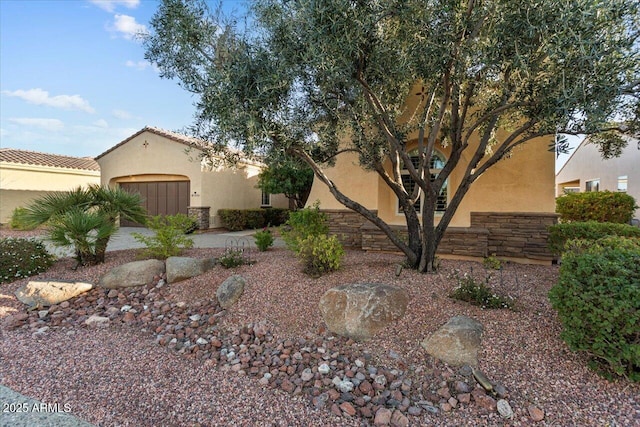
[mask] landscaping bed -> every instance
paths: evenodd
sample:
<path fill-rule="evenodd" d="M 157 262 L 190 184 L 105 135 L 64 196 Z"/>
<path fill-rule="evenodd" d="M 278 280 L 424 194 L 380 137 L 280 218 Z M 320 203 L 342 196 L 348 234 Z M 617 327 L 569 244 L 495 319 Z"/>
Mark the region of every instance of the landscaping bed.
<path fill-rule="evenodd" d="M 51 403 L 70 404 L 74 414 L 96 425 L 372 425 L 376 412 L 383 407 L 398 425 L 530 425 L 543 413 L 538 425 L 634 425 L 640 421 L 640 386 L 622 380 L 609 382 L 587 369 L 584 357 L 570 352 L 559 336 L 560 325 L 547 297 L 548 291 L 557 281 L 558 267 L 507 264 L 502 271 L 491 271 L 490 283 L 498 292 L 516 298 L 516 310 L 487 310 L 447 297 L 465 273 L 484 281 L 487 272 L 480 263 L 443 260 L 438 274 L 422 275 L 406 269 L 396 276 L 402 256 L 348 251 L 341 270 L 314 280 L 303 274 L 300 263 L 284 248 L 252 253 L 255 263 L 230 270 L 219 266 L 200 276 L 173 284 L 162 284 L 160 276 L 146 286 L 119 290 L 97 289 L 50 309 L 48 313 L 28 312 L 12 293 L 29 279 L 0 285 L 0 383 L 26 395 Z M 411 298 L 405 317 L 377 334 L 373 339 L 360 343 L 334 336 L 325 329 L 317 304 L 325 291 L 340 284 L 378 281 L 405 288 Z M 490 380 L 502 386 L 500 393 L 510 404 L 515 416 L 504 420 L 467 370 L 449 366 L 428 356 L 419 344 L 450 318 L 457 315 L 468 315 L 485 325 L 478 365 Z M 93 282 L 113 267 L 135 259 L 136 250 L 107 252 L 106 264 L 72 270 L 75 261 L 64 258 L 39 277 Z M 241 274 L 248 282 L 238 303 L 225 311 L 217 304 L 215 289 L 232 274 Z M 190 249 L 185 255 L 199 257 L 220 256 L 223 249 Z M 92 314 L 110 318 L 106 325 L 89 327 L 83 324 Z M 346 392 L 333 380 L 348 378 L 355 388 Z M 318 372 L 322 364 L 328 365 L 329 373 Z"/>

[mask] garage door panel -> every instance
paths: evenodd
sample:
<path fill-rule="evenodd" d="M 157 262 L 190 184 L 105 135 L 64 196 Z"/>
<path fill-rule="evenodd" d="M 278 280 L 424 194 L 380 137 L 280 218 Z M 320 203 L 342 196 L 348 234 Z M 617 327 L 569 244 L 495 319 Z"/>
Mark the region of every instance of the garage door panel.
<path fill-rule="evenodd" d="M 160 215 L 174 215 L 178 213 L 188 214 L 188 210 L 190 187 L 189 181 L 157 181 L 155 182 L 147 182 L 125 183 L 120 184 L 123 189 L 130 192 L 139 193 L 143 200 L 142 205 L 151 216 Z M 139 224 L 133 223 L 122 219 L 121 226 L 142 226 Z"/>

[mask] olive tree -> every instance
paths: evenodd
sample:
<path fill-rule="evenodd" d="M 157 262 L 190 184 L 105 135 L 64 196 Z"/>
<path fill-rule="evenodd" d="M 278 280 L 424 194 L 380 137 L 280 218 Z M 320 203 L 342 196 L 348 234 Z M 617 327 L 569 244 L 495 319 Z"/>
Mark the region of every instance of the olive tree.
<path fill-rule="evenodd" d="M 637 0 L 542 0 L 534 2 L 503 0 L 258 0 L 251 3 L 245 20 L 224 17 L 220 9 L 211 11 L 203 1 L 164 0 L 151 21 L 152 32 L 145 37 L 146 58 L 158 66 L 162 77 L 173 78 L 197 96 L 197 116 L 191 131 L 210 142 L 213 150 L 233 142 L 250 153 L 276 149 L 303 159 L 339 202 L 375 224 L 405 254 L 409 263 L 421 271 L 433 270 L 436 249 L 461 202 L 477 178 L 520 146 L 539 137 L 566 134 L 592 134 L 605 156 L 617 155 L 624 144 L 623 133 L 638 133 L 640 79 L 638 46 L 639 6 Z M 403 240 L 377 214 L 351 198 L 326 174 L 326 168 L 343 152 L 356 152 L 361 168 L 376 172 L 397 198 L 407 224 L 408 241 Z M 448 197 L 446 211 L 437 221 L 435 213 L 440 193 L 453 171 L 462 175 L 460 183 Z M 447 146 L 450 154 L 437 176 L 431 176 L 429 165 L 437 143 Z M 402 182 L 402 169 L 409 170 L 411 185 Z M 414 106 L 406 103 L 409 96 L 419 97 Z M 417 162 L 410 151 L 417 141 Z M 413 206 L 422 198 L 422 211 Z"/>

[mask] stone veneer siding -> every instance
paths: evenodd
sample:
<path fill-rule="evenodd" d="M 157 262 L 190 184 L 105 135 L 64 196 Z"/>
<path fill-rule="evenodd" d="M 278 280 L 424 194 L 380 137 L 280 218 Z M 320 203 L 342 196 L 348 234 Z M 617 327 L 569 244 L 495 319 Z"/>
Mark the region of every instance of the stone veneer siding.
<path fill-rule="evenodd" d="M 506 257 L 523 258 L 547 261 L 551 261 L 555 258 L 547 249 L 548 227 L 558 222 L 558 215 L 553 213 L 492 212 L 471 212 L 471 227 L 480 227 L 489 230 L 488 251 L 490 255 L 494 254 L 499 257 Z"/>
<path fill-rule="evenodd" d="M 188 216 L 196 220 L 199 230 L 204 230 L 209 229 L 210 225 L 210 207 L 206 206 L 207 207 L 193 207 L 189 206 L 188 209 Z"/>
<path fill-rule="evenodd" d="M 533 213 L 517 212 L 513 213 L 493 212 L 471 212 L 471 227 L 448 227 L 438 249 L 438 254 L 459 256 L 480 257 L 492 256 L 549 261 L 553 261 L 553 256 L 547 249 L 548 226 L 557 223 L 557 215 L 552 213 Z M 323 210 L 327 214 L 330 233 L 336 234 L 344 246 L 359 248 L 369 251 L 386 251 L 397 252 L 398 250 L 381 230 L 358 214 L 352 211 L 342 210 Z M 392 224 L 391 228 L 406 239 L 406 227 Z"/>

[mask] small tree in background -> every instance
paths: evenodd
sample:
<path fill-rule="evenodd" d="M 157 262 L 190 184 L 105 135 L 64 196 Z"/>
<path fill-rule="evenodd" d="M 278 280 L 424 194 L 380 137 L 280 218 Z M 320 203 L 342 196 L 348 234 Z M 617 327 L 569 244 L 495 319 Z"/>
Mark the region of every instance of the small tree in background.
<path fill-rule="evenodd" d="M 267 193 L 272 194 L 284 194 L 290 201 L 290 209 L 300 209 L 304 208 L 309 196 L 313 182 L 314 173 L 312 169 L 305 163 L 298 159 L 283 155 L 280 156 L 271 156 L 267 158 L 267 167 L 259 175 L 258 188 Z"/>

